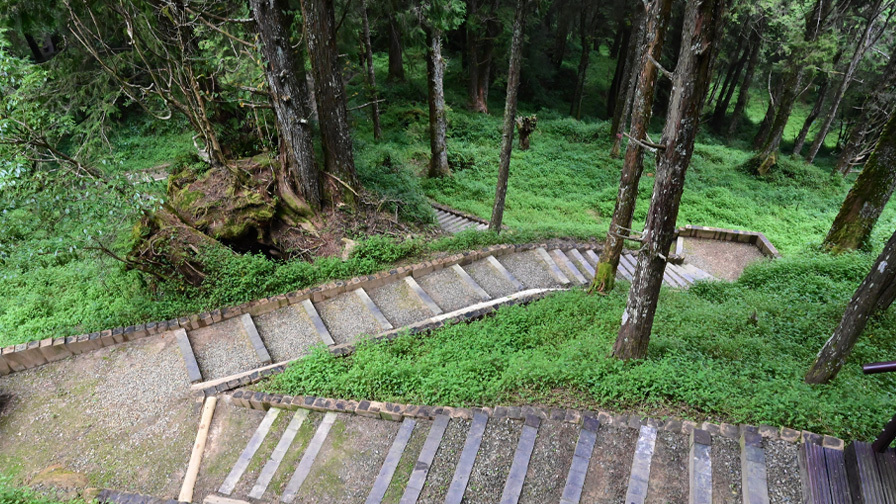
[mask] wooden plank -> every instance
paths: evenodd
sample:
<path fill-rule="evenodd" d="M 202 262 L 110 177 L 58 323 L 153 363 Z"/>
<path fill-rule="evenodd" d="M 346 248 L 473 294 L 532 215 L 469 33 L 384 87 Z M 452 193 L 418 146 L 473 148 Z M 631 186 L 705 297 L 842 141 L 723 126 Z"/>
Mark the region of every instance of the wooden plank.
<path fill-rule="evenodd" d="M 865 504 L 884 504 L 888 502 L 884 493 L 877 463 L 876 458 L 870 443 L 855 441 L 847 446 L 844 452 L 846 468 L 850 485 L 850 491 L 855 501 Z"/>
<path fill-rule="evenodd" d="M 321 449 L 332 426 L 337 418 L 337 414 L 332 412 L 327 412 L 305 451 L 295 472 L 288 483 L 283 493 L 280 498 L 280 501 L 288 504 L 294 501 L 299 490 L 310 472 L 315 460 Z"/>
<path fill-rule="evenodd" d="M 841 450 L 826 448 L 822 448 L 825 458 L 827 473 L 832 504 L 852 504 L 852 500 L 846 473 L 844 455 Z M 892 499 L 887 502 L 894 502 Z"/>
<path fill-rule="evenodd" d="M 479 412 L 474 414 L 473 421 L 467 435 L 463 449 L 447 493 L 445 504 L 461 504 L 468 483 L 489 417 L 483 413 Z"/>
<path fill-rule="evenodd" d="M 599 422 L 595 417 L 586 416 L 583 423 L 583 427 L 579 435 L 573 458 L 561 498 L 560 504 L 579 504 L 588 470 L 588 468 L 596 440 L 597 430 L 599 427 Z"/>
<path fill-rule="evenodd" d="M 500 502 L 500 504 L 517 504 L 519 500 L 531 457 L 541 420 L 540 418 L 534 415 L 528 415 L 516 448 L 508 477 L 505 484 Z"/>
<path fill-rule="evenodd" d="M 413 470 L 410 476 L 403 495 L 399 504 L 415 504 L 417 501 L 422 490 L 431 465 L 441 443 L 442 438 L 451 418 L 446 415 L 438 415 L 435 419 L 428 434 Z"/>
<path fill-rule="evenodd" d="M 678 287 L 685 288 L 690 284 L 677 270 L 675 266 L 668 262 L 665 269 L 665 273 L 674 279 Z"/>
<path fill-rule="evenodd" d="M 671 269 L 689 285 L 694 283 L 696 280 L 696 278 L 679 265 L 671 264 L 671 263 L 667 265 L 667 269 Z"/>
<path fill-rule="evenodd" d="M 624 254 L 620 256 L 619 268 L 618 266 L 617 271 L 621 270 L 624 278 L 629 281 L 632 281 L 635 267 L 635 261 L 633 257 L 627 254 Z"/>
<path fill-rule="evenodd" d="M 712 504 L 712 477 L 711 454 L 711 437 L 708 432 L 700 429 L 695 429 L 691 432 L 690 439 L 689 468 L 689 504 Z"/>
<path fill-rule="evenodd" d="M 525 288 L 524 284 L 520 281 L 501 263 L 495 257 L 490 255 L 486 259 L 487 263 L 491 266 L 508 281 L 512 284 L 517 291 L 521 291 Z"/>
<path fill-rule="evenodd" d="M 564 273 L 560 270 L 558 266 L 548 253 L 544 248 L 540 247 L 536 249 L 536 254 L 544 261 L 552 275 L 561 285 L 565 286 L 571 283 Z"/>
<path fill-rule="evenodd" d="M 829 483 L 824 451 L 821 446 L 811 443 L 803 443 L 799 446 L 798 459 L 802 483 L 803 502 L 814 504 L 831 504 L 831 489 Z"/>
<path fill-rule="evenodd" d="M 261 364 L 266 365 L 272 363 L 272 359 L 261 338 L 254 323 L 251 314 L 247 313 L 240 316 L 240 320 L 254 349 Z"/>
<path fill-rule="evenodd" d="M 650 426 L 641 426 L 632 465 L 625 501 L 626 504 L 644 504 L 648 489 L 651 462 L 655 445 L 657 432 L 656 429 Z"/>
<path fill-rule="evenodd" d="M 306 299 L 302 301 L 302 305 L 313 324 L 317 333 L 321 339 L 326 345 L 331 346 L 335 345 L 335 342 L 326 326 L 310 299 Z"/>
<path fill-rule="evenodd" d="M 415 280 L 412 275 L 404 276 L 404 280 L 415 294 L 427 307 L 435 316 L 443 313 L 443 311 Z"/>
<path fill-rule="evenodd" d="M 491 296 L 458 264 L 454 264 L 451 268 L 469 288 L 470 287 L 482 301 L 487 301 L 491 299 Z"/>
<path fill-rule="evenodd" d="M 580 265 L 589 279 L 593 279 L 595 275 L 595 270 L 593 266 L 584 258 L 580 251 L 576 249 L 571 249 L 568 253 L 576 263 Z"/>
<path fill-rule="evenodd" d="M 264 440 L 276 418 L 282 410 L 276 408 L 272 408 L 267 411 L 265 416 L 252 436 L 233 467 L 219 489 L 218 493 L 229 496 L 248 467 L 253 457 Z"/>
<path fill-rule="evenodd" d="M 270 457 L 262 469 L 253 487 L 248 494 L 249 497 L 255 499 L 261 499 L 279 467 L 283 459 L 288 451 L 302 424 L 308 416 L 309 410 L 303 409 L 298 409 L 293 416 Z"/>
<path fill-rule="evenodd" d="M 219 496 L 214 494 L 210 494 L 203 499 L 203 504 L 250 504 L 246 501 L 235 499 Z"/>
<path fill-rule="evenodd" d="M 175 337 L 184 362 L 190 383 L 196 383 L 202 381 L 202 377 L 200 369 L 188 337 L 186 330 L 180 329 L 175 332 Z"/>
<path fill-rule="evenodd" d="M 370 492 L 364 504 L 380 504 L 386 493 L 405 449 L 413 432 L 415 425 L 415 421 L 409 418 L 405 418 L 402 422 L 401 426 L 392 444 L 384 462 Z"/>
<path fill-rule="evenodd" d="M 585 258 L 590 262 L 592 266 L 596 267 L 599 262 L 599 256 L 595 253 L 593 249 L 587 249 L 584 254 Z"/>
<path fill-rule="evenodd" d="M 889 448 L 883 453 L 877 454 L 878 467 L 881 475 L 881 481 L 885 496 L 889 502 L 896 502 L 896 450 Z"/>
<path fill-rule="evenodd" d="M 206 397 L 202 412 L 199 427 L 197 433 L 196 439 L 193 446 L 186 473 L 179 495 L 178 501 L 183 502 L 192 502 L 194 491 L 207 441 L 208 433 L 212 420 L 217 400 L 217 396 Z"/>
<path fill-rule="evenodd" d="M 359 288 L 354 291 L 357 296 L 370 313 L 372 314 L 383 331 L 387 331 L 393 329 L 392 325 L 372 300 L 364 289 L 365 288 Z"/>

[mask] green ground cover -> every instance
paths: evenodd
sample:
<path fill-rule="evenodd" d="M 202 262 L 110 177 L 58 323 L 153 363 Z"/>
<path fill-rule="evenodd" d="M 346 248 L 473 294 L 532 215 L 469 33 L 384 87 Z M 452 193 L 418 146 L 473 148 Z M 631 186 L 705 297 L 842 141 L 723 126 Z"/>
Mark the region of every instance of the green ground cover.
<path fill-rule="evenodd" d="M 838 322 L 849 298 L 873 261 L 867 255 L 859 253 L 834 256 L 811 254 L 752 265 L 737 282 L 699 283 L 687 291 L 663 290 L 647 358 L 630 364 L 609 357 L 626 300 L 627 283 L 607 296 L 588 295 L 578 290 L 558 294 L 526 306 L 502 308 L 494 316 L 473 324 L 459 324 L 424 335 L 405 335 L 387 343 L 364 342 L 350 358 L 334 357 L 322 348 L 262 386 L 272 392 L 420 404 L 465 406 L 538 403 L 553 406 L 633 411 L 656 416 L 671 415 L 736 423 L 782 425 L 852 439 L 870 439 L 893 413 L 894 377 L 886 375 L 862 376 L 860 363 L 891 359 L 896 352 L 896 316 L 891 312 L 873 322 L 832 385 L 811 387 L 801 380 L 814 356 Z"/>

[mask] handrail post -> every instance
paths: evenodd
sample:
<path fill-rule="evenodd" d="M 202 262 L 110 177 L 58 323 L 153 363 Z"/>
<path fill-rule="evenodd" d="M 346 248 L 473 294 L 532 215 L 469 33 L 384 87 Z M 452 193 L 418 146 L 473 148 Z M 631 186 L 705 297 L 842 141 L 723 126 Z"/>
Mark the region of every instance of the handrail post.
<path fill-rule="evenodd" d="M 872 446 L 875 452 L 880 453 L 884 453 L 895 438 L 896 440 L 896 414 L 891 419 L 885 426 L 881 433 L 877 437 L 873 443 Z"/>

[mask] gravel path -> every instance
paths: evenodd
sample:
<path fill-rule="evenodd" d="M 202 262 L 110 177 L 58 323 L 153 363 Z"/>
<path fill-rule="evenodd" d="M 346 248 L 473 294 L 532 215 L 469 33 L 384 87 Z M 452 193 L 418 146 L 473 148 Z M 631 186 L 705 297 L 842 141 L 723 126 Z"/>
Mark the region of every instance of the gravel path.
<path fill-rule="evenodd" d="M 779 440 L 764 440 L 767 469 L 767 478 L 769 490 L 770 504 L 796 504 L 801 502 L 801 485 L 798 462 L 798 445 Z"/>
<path fill-rule="evenodd" d="M 207 381 L 228 376 L 256 368 L 262 365 L 246 334 L 239 318 L 232 318 L 200 329 L 189 332 L 189 338 L 195 355 L 201 371 L 203 380 Z"/>
<path fill-rule="evenodd" d="M 515 254 L 501 256 L 497 259 L 504 265 L 506 269 L 528 288 L 546 288 L 559 287 L 560 285 L 551 274 L 549 269 L 541 257 L 534 251 L 531 250 Z"/>
<path fill-rule="evenodd" d="M 765 257 L 754 244 L 743 243 L 686 237 L 684 241 L 683 254 L 686 262 L 706 271 L 719 279 L 734 281 L 740 276 L 746 266 Z"/>
<path fill-rule="evenodd" d="M 564 488 L 569 470 L 574 454 L 579 432 L 578 426 L 573 424 L 560 422 L 544 421 L 540 427 L 520 498 L 520 504 L 538 504 L 559 502 Z"/>
<path fill-rule="evenodd" d="M 432 465 L 427 476 L 424 488 L 418 500 L 418 504 L 440 504 L 444 502 L 450 484 L 470 427 L 471 421 L 456 419 L 452 419 L 449 423 L 444 434 Z"/>
<path fill-rule="evenodd" d="M 253 318 L 259 333 L 274 362 L 279 362 L 300 357 L 309 353 L 314 345 L 323 344 L 304 308 L 300 305 L 292 305 Z"/>
<path fill-rule="evenodd" d="M 315 304 L 317 310 L 334 340 L 338 344 L 356 341 L 365 335 L 376 335 L 383 331 L 376 320 L 363 304 L 357 294 L 353 292 L 347 292 L 333 298 Z"/>
<path fill-rule="evenodd" d="M 741 487 L 741 473 L 740 446 L 738 441 L 720 436 L 714 436 L 712 441 L 711 454 L 713 493 L 713 502 L 719 504 L 742 504 Z"/>
<path fill-rule="evenodd" d="M 492 266 L 485 260 L 481 260 L 463 267 L 470 275 L 488 294 L 494 298 L 504 297 L 517 291 L 512 284 Z"/>
<path fill-rule="evenodd" d="M 411 438 L 406 446 L 387 491 L 382 501 L 385 504 L 398 504 L 407 486 L 410 477 L 433 423 L 432 421 L 422 420 L 418 420 L 414 428 Z"/>
<path fill-rule="evenodd" d="M 513 461 L 514 453 L 521 433 L 523 421 L 505 418 L 498 420 L 491 419 L 487 425 L 463 500 L 463 504 L 473 504 L 498 503 L 502 495 L 503 489 Z"/>
<path fill-rule="evenodd" d="M 32 476 L 51 465 L 60 465 L 64 470 L 85 474 L 91 487 L 106 487 L 169 498 L 176 496 L 189 457 L 199 418 L 199 405 L 190 399 L 184 365 L 175 340 L 170 333 L 162 337 L 150 338 L 100 350 L 0 379 L 0 387 L 15 396 L 0 417 L 0 466 L 27 482 Z"/>
<path fill-rule="evenodd" d="M 368 291 L 368 293 L 374 303 L 378 306 L 385 316 L 396 328 L 408 325 L 435 316 L 404 280 L 399 280 Z"/>
<path fill-rule="evenodd" d="M 638 431 L 633 429 L 608 427 L 602 425 L 598 430 L 594 448 L 583 490 L 581 502 L 586 503 L 613 504 L 624 504 L 625 497 L 638 435 Z"/>
<path fill-rule="evenodd" d="M 667 431 L 659 431 L 657 435 L 654 453 L 652 458 L 648 486 L 648 491 L 645 502 L 649 504 L 663 504 L 671 502 L 687 502 L 689 490 L 689 470 L 688 466 L 689 446 L 688 436 Z"/>
<path fill-rule="evenodd" d="M 481 300 L 475 293 L 458 275 L 452 268 L 446 268 L 434 272 L 417 279 L 419 284 L 446 313 L 480 302 Z"/>

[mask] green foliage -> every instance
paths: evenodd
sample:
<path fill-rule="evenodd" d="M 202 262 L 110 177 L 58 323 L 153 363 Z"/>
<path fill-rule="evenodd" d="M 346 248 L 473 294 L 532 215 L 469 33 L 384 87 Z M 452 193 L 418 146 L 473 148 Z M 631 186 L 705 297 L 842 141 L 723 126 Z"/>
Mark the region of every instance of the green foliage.
<path fill-rule="evenodd" d="M 503 308 L 492 317 L 475 324 L 459 324 L 424 335 L 405 335 L 389 342 L 363 342 L 352 357 L 338 358 L 321 348 L 264 385 L 265 391 L 409 403 L 465 406 L 539 402 L 562 407 L 570 401 L 585 409 L 597 407 L 738 422 L 793 426 L 850 438 L 868 438 L 892 413 L 893 376 L 864 377 L 859 364 L 892 357 L 896 344 L 889 335 L 896 329 L 896 315 L 888 314 L 876 320 L 837 379 L 828 387 L 810 387 L 801 380 L 818 348 L 836 326 L 848 298 L 874 259 L 865 253 L 835 257 L 817 254 L 806 260 L 789 259 L 752 265 L 738 282 L 699 283 L 687 292 L 663 290 L 647 360 L 629 364 L 609 357 L 627 296 L 624 287 L 604 296 L 592 296 L 579 291 L 558 294 L 526 306 Z"/>
<path fill-rule="evenodd" d="M 76 499 L 63 500 L 58 498 L 41 494 L 27 487 L 17 486 L 13 485 L 9 478 L 0 473 L 0 504 L 86 504 L 90 502 L 80 498 Z"/>

